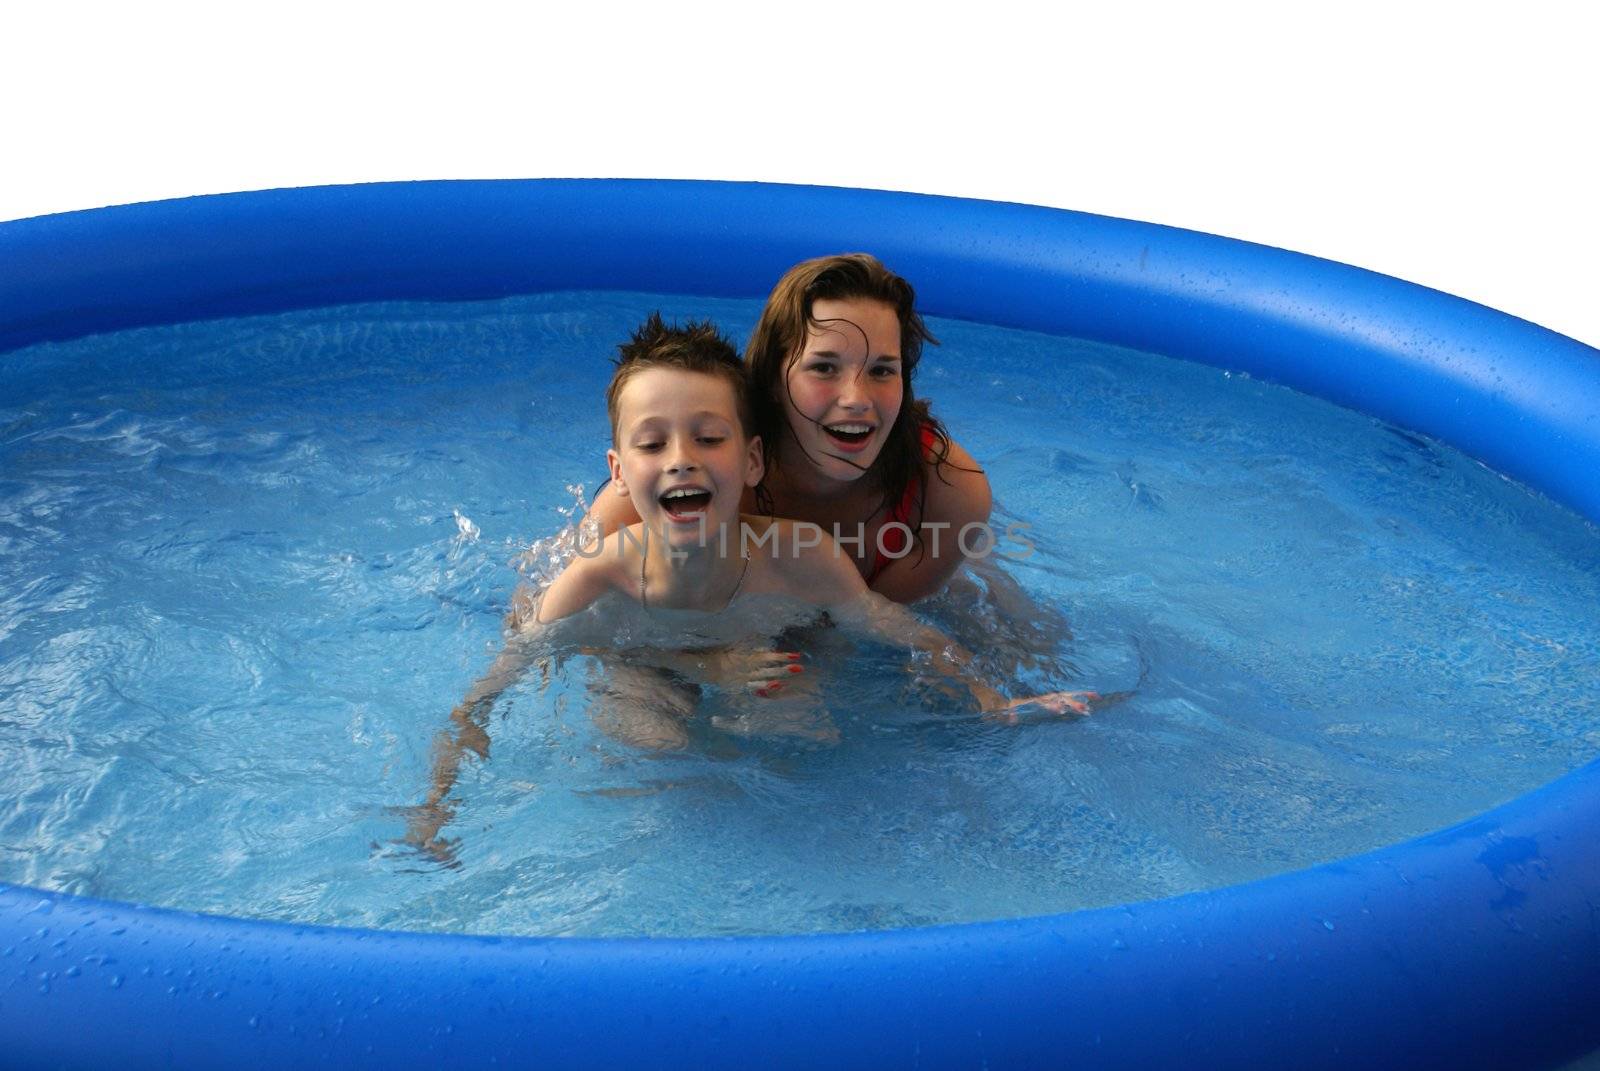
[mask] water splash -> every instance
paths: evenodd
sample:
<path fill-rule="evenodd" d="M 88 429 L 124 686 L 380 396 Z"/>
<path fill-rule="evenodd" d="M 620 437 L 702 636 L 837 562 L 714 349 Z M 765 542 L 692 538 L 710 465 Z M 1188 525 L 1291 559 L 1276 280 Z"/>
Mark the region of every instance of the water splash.
<path fill-rule="evenodd" d="M 481 532 L 480 527 L 456 508 L 453 513 L 457 529 L 457 534 L 455 541 L 459 544 L 475 542 L 480 538 Z"/>
<path fill-rule="evenodd" d="M 556 512 L 564 519 L 560 529 L 552 534 L 536 540 L 518 552 L 509 564 L 535 589 L 541 591 L 563 571 L 581 546 L 587 546 L 600 538 L 600 525 L 591 516 L 590 504 L 586 498 L 584 484 L 566 484 L 565 491 L 573 498 L 569 506 L 557 507 Z"/>

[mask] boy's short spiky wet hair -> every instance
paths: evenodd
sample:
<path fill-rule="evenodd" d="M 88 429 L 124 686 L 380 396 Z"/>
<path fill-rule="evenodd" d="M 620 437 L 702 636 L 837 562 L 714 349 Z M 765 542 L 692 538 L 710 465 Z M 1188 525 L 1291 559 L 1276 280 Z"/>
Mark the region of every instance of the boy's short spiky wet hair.
<path fill-rule="evenodd" d="M 690 321 L 682 326 L 665 324 L 659 312 L 653 313 L 618 350 L 613 376 L 607 390 L 607 405 L 614 443 L 617 437 L 620 398 L 623 388 L 634 375 L 651 368 L 671 368 L 723 378 L 732 388 L 741 429 L 746 438 L 751 435 L 752 423 L 744 365 L 735 346 L 709 321 Z"/>

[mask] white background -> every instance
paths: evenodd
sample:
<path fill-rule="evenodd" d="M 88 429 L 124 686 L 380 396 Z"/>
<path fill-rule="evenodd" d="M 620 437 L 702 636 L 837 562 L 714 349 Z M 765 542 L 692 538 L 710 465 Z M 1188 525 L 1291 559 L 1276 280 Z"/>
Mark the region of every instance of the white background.
<path fill-rule="evenodd" d="M 1178 225 L 1319 254 L 1449 290 L 1600 345 L 1600 178 L 1595 163 L 1600 67 L 1585 5 L 1365 4 L 1127 4 L 1052 10 L 1000 0 L 950 7 L 809 1 L 770 5 L 692 2 L 634 5 L 248 4 L 8 5 L 0 30 L 0 219 L 156 198 L 264 187 L 411 178 L 581 176 L 728 178 L 878 187 L 1038 203 Z"/>

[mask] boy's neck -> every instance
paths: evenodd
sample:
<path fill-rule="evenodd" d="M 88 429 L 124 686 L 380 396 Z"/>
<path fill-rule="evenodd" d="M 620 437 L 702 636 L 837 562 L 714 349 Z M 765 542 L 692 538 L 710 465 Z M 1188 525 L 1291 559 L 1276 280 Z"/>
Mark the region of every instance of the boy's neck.
<path fill-rule="evenodd" d="M 741 552 L 740 521 L 729 523 L 726 541 L 720 540 L 715 532 L 709 535 L 704 546 L 695 543 L 678 549 L 669 548 L 664 538 L 651 538 L 641 559 L 641 602 L 650 607 L 719 611 L 728 604 L 747 563 Z"/>

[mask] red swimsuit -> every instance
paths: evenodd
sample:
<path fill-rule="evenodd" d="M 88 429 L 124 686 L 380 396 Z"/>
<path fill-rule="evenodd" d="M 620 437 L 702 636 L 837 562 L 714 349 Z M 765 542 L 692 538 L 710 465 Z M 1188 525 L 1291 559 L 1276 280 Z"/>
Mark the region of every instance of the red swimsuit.
<path fill-rule="evenodd" d="M 873 562 L 865 578 L 869 586 L 890 563 L 909 552 L 909 539 L 905 528 L 887 526 L 898 523 L 911 528 L 912 520 L 925 491 L 925 482 L 920 469 L 907 484 L 901 497 L 891 508 L 873 546 Z M 929 460 L 936 440 L 933 428 L 927 424 L 922 424 L 919 439 L 924 457 Z"/>

